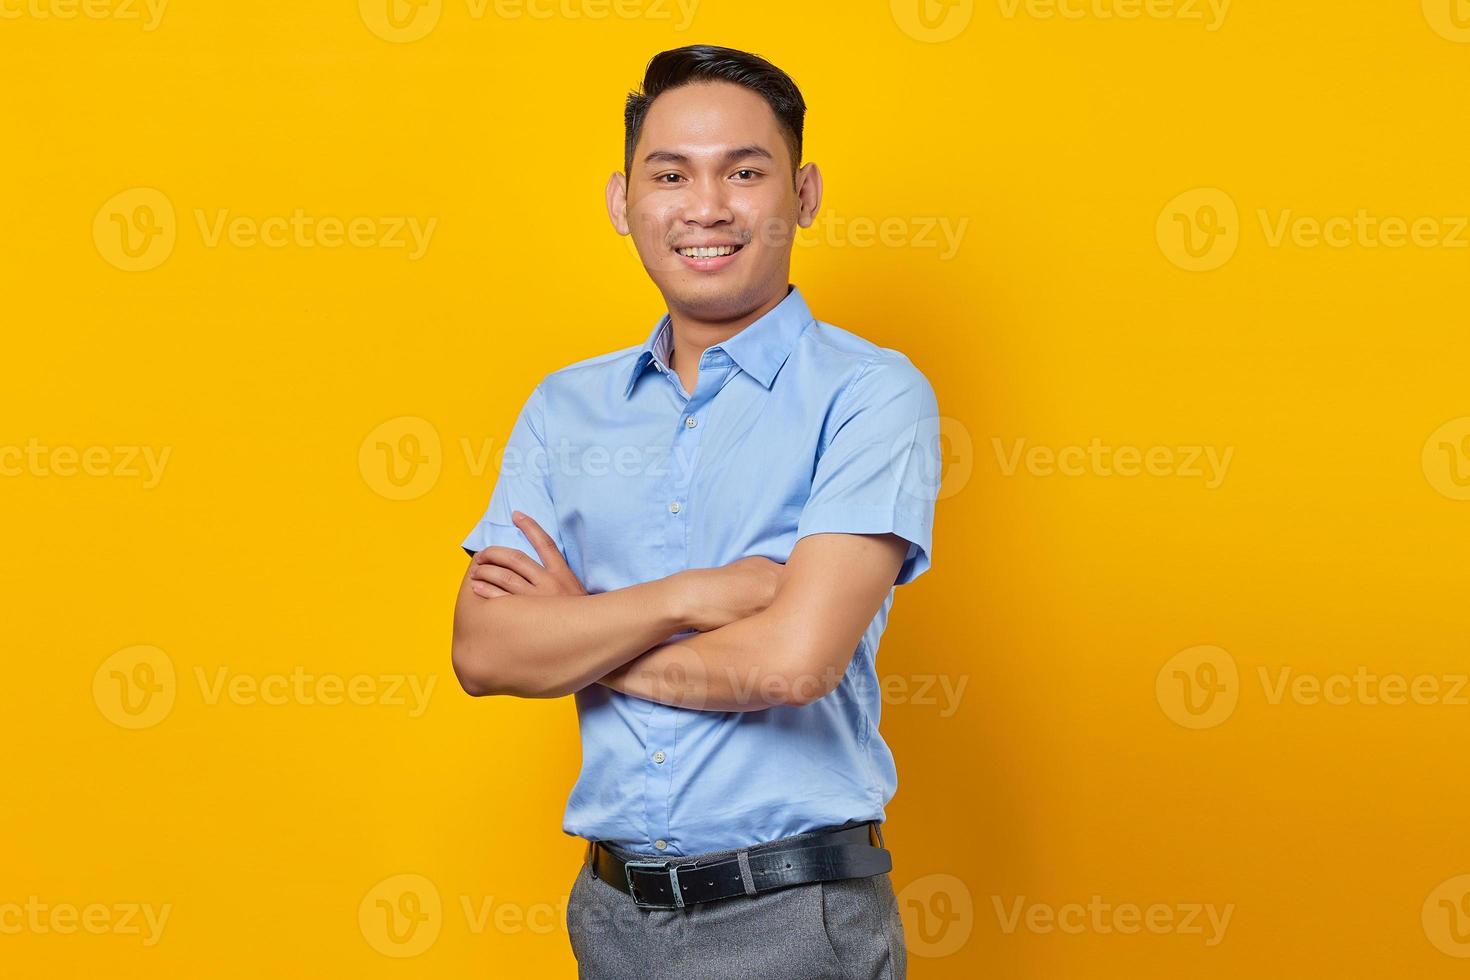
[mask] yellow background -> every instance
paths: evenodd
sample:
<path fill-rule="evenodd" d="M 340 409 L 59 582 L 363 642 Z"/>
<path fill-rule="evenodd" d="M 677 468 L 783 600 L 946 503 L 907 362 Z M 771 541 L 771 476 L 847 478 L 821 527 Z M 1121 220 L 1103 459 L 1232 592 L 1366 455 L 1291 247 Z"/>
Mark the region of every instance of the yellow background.
<path fill-rule="evenodd" d="M 566 0 L 553 16 L 431 1 L 396 39 L 373 4 L 171 2 L 150 31 L 142 5 L 92 18 L 59 0 L 5 0 L 0 25 L 0 303 L 6 335 L 0 447 L 48 447 L 1 478 L 5 646 L 0 904 L 170 906 L 162 936 L 0 930 L 0 972 L 7 976 L 573 976 L 562 913 L 581 850 L 559 825 L 579 756 L 572 701 L 473 700 L 457 691 L 447 658 L 460 541 L 484 508 L 513 415 L 538 379 L 566 363 L 642 341 L 663 306 L 603 213 L 602 184 L 621 159 L 621 100 L 656 50 L 703 41 L 757 50 L 794 74 L 810 104 L 806 157 L 824 167 L 828 218 L 803 235 L 792 272 L 819 317 L 908 354 L 933 382 L 945 420 L 947 466 L 931 573 L 899 593 L 879 664 L 893 695 L 882 724 L 901 771 L 887 826 L 915 977 L 1431 977 L 1464 975 L 1470 953 L 1465 702 L 1453 679 L 1470 668 L 1465 558 L 1470 541 L 1470 357 L 1465 304 L 1470 232 L 1440 244 L 1311 246 L 1310 231 L 1274 238 L 1282 218 L 1399 217 L 1452 239 L 1469 206 L 1470 10 L 1434 0 L 1236 1 L 1220 22 L 1202 2 L 1129 6 L 986 3 L 832 3 L 702 0 L 683 31 L 677 6 Z M 311 218 L 436 221 L 427 249 L 238 244 L 203 233 L 223 213 L 257 222 L 299 210 Z M 1005 926 L 1015 902 L 1052 908 L 1108 903 L 1232 909 L 1224 936 Z M 1223 479 L 1005 465 L 1013 448 L 1088 446 L 1230 453 Z M 1432 677 L 1441 695 L 1394 704 L 1271 693 L 1286 675 Z M 124 271 L 114 215 L 172 233 L 174 246 L 150 269 Z M 114 683 L 151 665 L 158 718 L 130 729 Z M 171 453 L 153 486 L 113 448 Z M 435 684 L 420 713 L 388 691 L 393 675 Z M 60 448 L 106 447 L 110 462 L 71 476 Z M 296 671 L 318 680 L 272 704 L 250 693 Z M 362 674 L 369 704 L 319 702 Z M 138 212 L 134 188 L 155 188 L 175 214 Z M 419 931 L 387 936 L 385 911 L 414 911 Z M 927 244 L 923 227 L 964 229 L 954 250 Z"/>

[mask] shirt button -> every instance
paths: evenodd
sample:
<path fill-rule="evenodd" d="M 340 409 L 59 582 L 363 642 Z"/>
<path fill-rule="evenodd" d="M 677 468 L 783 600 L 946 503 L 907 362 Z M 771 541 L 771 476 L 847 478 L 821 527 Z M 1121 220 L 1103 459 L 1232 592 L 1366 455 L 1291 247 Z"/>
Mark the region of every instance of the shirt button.
<path fill-rule="evenodd" d="M 655 848 L 659 850 L 663 850 L 668 846 L 667 841 L 662 839 L 657 839 L 654 843 Z"/>
<path fill-rule="evenodd" d="M 697 420 L 693 415 L 686 417 L 685 424 L 686 428 L 691 429 L 697 426 Z"/>
<path fill-rule="evenodd" d="M 657 764 L 662 764 L 665 760 L 666 757 L 664 752 L 660 750 L 655 752 L 652 756 L 652 760 Z"/>
<path fill-rule="evenodd" d="M 674 514 L 678 514 L 681 509 L 681 505 L 678 501 L 674 501 L 669 504 L 669 511 Z"/>

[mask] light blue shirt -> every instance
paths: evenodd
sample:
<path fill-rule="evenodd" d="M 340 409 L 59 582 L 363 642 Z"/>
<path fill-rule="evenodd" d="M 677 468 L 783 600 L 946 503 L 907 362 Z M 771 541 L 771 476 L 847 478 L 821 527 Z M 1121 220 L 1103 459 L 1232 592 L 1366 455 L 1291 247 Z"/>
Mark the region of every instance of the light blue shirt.
<path fill-rule="evenodd" d="M 906 584 L 930 567 L 933 514 L 940 480 L 939 413 L 931 384 L 906 356 L 814 318 L 794 285 L 779 305 L 726 341 L 702 352 L 695 391 L 688 393 L 670 366 L 671 319 L 662 316 L 644 343 L 578 362 L 548 374 L 532 391 L 512 429 L 486 512 L 462 544 L 467 553 L 502 544 L 537 558 L 535 548 L 512 523 L 511 510 L 522 510 L 550 534 L 588 593 L 599 593 L 756 555 L 785 563 L 799 538 L 818 532 L 896 533 L 910 543 L 894 585 Z M 680 856 L 741 847 L 856 820 L 880 820 L 898 785 L 894 759 L 878 730 L 882 700 L 874 661 L 894 596 L 891 588 L 864 634 L 837 689 L 810 704 L 744 712 L 712 712 L 662 705 L 594 684 L 576 693 L 583 766 L 566 806 L 563 831 L 649 855 Z"/>

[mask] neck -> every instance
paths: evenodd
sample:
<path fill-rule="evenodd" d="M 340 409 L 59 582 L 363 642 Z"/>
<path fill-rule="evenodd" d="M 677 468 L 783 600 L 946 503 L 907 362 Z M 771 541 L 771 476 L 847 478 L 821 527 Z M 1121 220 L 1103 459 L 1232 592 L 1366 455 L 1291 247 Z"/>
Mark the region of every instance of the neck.
<path fill-rule="evenodd" d="M 789 293 L 788 282 L 784 282 L 774 293 L 750 310 L 730 319 L 708 320 L 670 306 L 669 312 L 673 339 L 670 367 L 683 375 L 686 369 L 693 370 L 705 350 L 729 339 L 779 305 Z"/>

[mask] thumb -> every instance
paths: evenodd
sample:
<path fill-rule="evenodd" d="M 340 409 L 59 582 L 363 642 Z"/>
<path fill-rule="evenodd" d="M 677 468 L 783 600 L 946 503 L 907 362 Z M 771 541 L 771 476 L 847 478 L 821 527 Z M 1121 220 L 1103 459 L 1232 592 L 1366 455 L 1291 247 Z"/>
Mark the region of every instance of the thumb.
<path fill-rule="evenodd" d="M 516 509 L 512 514 L 512 519 L 518 529 L 525 535 L 537 552 L 544 568 L 554 571 L 557 567 L 566 568 L 566 562 L 550 536 L 534 519 Z"/>

